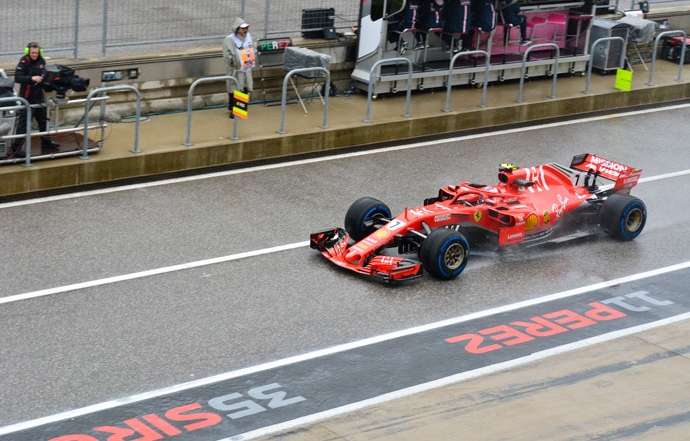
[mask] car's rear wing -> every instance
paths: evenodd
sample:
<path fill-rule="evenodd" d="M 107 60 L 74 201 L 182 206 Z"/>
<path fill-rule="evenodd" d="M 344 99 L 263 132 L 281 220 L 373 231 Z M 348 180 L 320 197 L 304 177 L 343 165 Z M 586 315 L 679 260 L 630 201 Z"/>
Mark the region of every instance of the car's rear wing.
<path fill-rule="evenodd" d="M 638 183 L 642 170 L 638 169 L 616 162 L 591 154 L 588 153 L 574 156 L 570 167 L 577 170 L 582 171 L 597 177 L 602 177 L 614 182 L 613 191 L 617 193 L 629 193 L 631 189 Z"/>

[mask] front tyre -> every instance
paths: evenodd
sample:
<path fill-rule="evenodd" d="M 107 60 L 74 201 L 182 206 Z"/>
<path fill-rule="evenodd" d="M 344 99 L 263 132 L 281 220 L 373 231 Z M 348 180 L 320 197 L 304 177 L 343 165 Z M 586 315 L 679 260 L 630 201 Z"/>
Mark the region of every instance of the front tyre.
<path fill-rule="evenodd" d="M 637 198 L 628 194 L 611 194 L 604 202 L 599 214 L 599 223 L 607 234 L 617 239 L 627 241 L 636 238 L 642 231 L 645 225 L 647 216 L 647 210 L 644 202 Z"/>
<path fill-rule="evenodd" d="M 437 229 L 432 231 L 422 244 L 419 255 L 424 268 L 435 277 L 444 280 L 449 280 L 454 278 L 460 274 L 464 269 L 469 259 L 470 249 L 468 241 L 462 233 L 447 229 Z"/>
<path fill-rule="evenodd" d="M 345 217 L 345 229 L 353 240 L 359 241 L 366 237 L 388 221 L 392 216 L 390 208 L 382 202 L 374 198 L 368 197 L 364 197 L 355 201 L 348 210 Z"/>

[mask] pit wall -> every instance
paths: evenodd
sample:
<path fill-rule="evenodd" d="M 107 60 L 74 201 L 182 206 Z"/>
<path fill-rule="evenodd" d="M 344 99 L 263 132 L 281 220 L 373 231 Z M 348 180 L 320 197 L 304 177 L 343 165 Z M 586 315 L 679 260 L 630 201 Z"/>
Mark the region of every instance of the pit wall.
<path fill-rule="evenodd" d="M 141 93 L 141 114 L 151 114 L 182 110 L 187 108 L 187 94 L 192 83 L 199 78 L 227 75 L 222 53 L 222 48 L 217 49 L 193 50 L 127 58 L 74 60 L 60 59 L 47 59 L 48 64 L 63 64 L 74 68 L 77 75 L 90 80 L 89 90 L 98 87 L 106 87 L 126 84 L 134 87 Z M 354 61 L 349 54 L 353 53 L 354 41 L 333 43 L 329 41 L 293 39 L 293 45 L 304 46 L 331 56 L 331 80 L 339 91 L 349 88 L 350 73 L 354 67 Z M 200 108 L 227 105 L 228 97 L 224 81 L 203 83 L 195 88 L 193 108 Z M 261 70 L 258 65 L 253 71 L 254 81 L 254 91 L 252 101 L 263 100 L 261 77 L 273 79 L 264 82 L 264 86 L 272 91 L 271 96 L 279 98 L 285 73 L 279 66 Z M 134 115 L 136 99 L 134 92 L 117 92 L 109 94 L 105 119 L 109 122 L 119 121 L 122 117 Z M 65 122 L 77 121 L 84 115 L 82 108 L 61 110 L 60 121 Z M 104 76 L 108 76 L 112 71 L 123 74 L 123 80 L 102 81 Z M 88 92 L 80 93 L 70 91 L 67 96 L 72 100 L 86 97 Z M 13 77 L 16 65 L 0 65 L 5 70 L 8 76 Z M 137 79 L 127 79 L 128 72 L 136 71 Z"/>
<path fill-rule="evenodd" d="M 48 59 L 48 64 L 64 64 L 74 68 L 79 76 L 90 79 L 91 88 L 98 86 L 102 87 L 126 84 L 134 86 L 141 93 L 141 114 L 152 114 L 183 110 L 187 108 L 187 93 L 192 83 L 199 78 L 226 75 L 221 47 L 213 49 L 178 52 L 165 52 L 141 56 L 112 59 L 88 59 L 75 61 L 70 59 Z M 354 67 L 357 40 L 322 40 L 293 38 L 293 45 L 305 47 L 331 56 L 331 80 L 338 91 L 350 89 L 350 75 Z M 285 73 L 280 67 L 262 68 L 258 64 L 254 71 L 254 85 L 253 102 L 263 101 L 261 77 L 267 79 L 262 83 L 273 99 L 279 100 Z M 227 105 L 228 97 L 224 81 L 202 83 L 196 88 L 193 103 L 194 109 Z M 645 18 L 661 23 L 667 23 L 669 30 L 683 29 L 690 34 L 690 6 L 652 9 Z M 134 115 L 136 98 L 132 92 L 110 93 L 105 116 L 106 121 L 115 122 L 126 116 Z M 82 107 L 73 109 L 62 109 L 59 117 L 61 122 L 71 122 L 81 120 L 84 111 Z M 136 71 L 137 78 L 103 82 L 104 72 L 120 72 L 126 74 L 131 71 Z M 10 77 L 14 75 L 15 64 L 0 65 Z M 86 93 L 69 92 L 69 98 L 74 99 L 86 97 Z M 617 16 L 602 16 L 613 19 Z"/>

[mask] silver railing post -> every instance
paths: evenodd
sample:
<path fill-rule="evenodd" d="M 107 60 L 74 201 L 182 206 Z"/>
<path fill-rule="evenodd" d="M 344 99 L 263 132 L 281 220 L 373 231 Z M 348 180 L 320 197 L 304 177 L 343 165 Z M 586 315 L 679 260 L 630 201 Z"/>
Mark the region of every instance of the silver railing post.
<path fill-rule="evenodd" d="M 685 31 L 681 30 L 672 30 L 663 32 L 657 35 L 655 39 L 654 44 L 652 55 L 652 63 L 651 61 L 649 80 L 647 84 L 648 86 L 652 86 L 653 84 L 652 80 L 654 71 L 657 52 L 658 44 L 659 41 L 662 37 L 670 35 L 682 35 L 683 38 L 681 50 L 681 56 L 679 66 L 678 76 L 676 81 L 680 82 L 682 78 L 682 72 L 685 58 L 686 40 L 687 36 Z"/>
<path fill-rule="evenodd" d="M 481 50 L 474 50 L 472 51 L 466 51 L 455 54 L 452 58 L 449 65 L 449 72 L 447 80 L 446 102 L 443 112 L 450 112 L 450 106 L 452 82 L 453 68 L 457 59 L 461 56 L 464 56 L 476 54 L 480 54 L 485 57 L 484 76 L 482 98 L 479 107 L 486 107 L 486 99 L 488 80 L 488 75 L 490 67 L 490 59 L 488 52 Z"/>
<path fill-rule="evenodd" d="M 19 97 L 3 97 L 5 98 L 0 98 L 0 102 L 17 102 L 21 103 L 21 106 L 24 107 L 23 111 L 25 111 L 27 116 L 26 120 L 25 135 L 24 133 L 25 143 L 24 148 L 25 152 L 24 167 L 30 167 L 31 165 L 30 159 L 31 153 L 31 141 L 32 119 L 32 114 L 31 105 L 25 98 Z M 13 142 L 9 145 L 13 144 Z"/>
<path fill-rule="evenodd" d="M 226 80 L 234 81 L 235 87 L 239 86 L 238 80 L 232 76 L 226 75 L 224 76 L 201 78 L 193 82 L 188 91 L 187 98 L 187 113 L 186 136 L 186 141 L 182 144 L 185 146 L 192 146 L 191 139 L 192 106 L 193 96 L 194 90 L 198 84 L 215 81 Z M 239 139 L 237 136 L 237 119 L 235 119 L 234 124 L 233 136 L 229 139 L 235 140 Z"/>
<path fill-rule="evenodd" d="M 591 46 L 591 52 L 593 53 L 597 45 L 603 42 L 611 41 L 620 40 L 623 45 L 621 50 L 621 54 L 619 62 L 619 68 L 623 68 L 625 60 L 625 55 L 627 51 L 627 43 L 622 37 L 618 36 L 612 37 L 605 37 L 597 39 Z M 588 62 L 587 76 L 586 79 L 586 87 L 584 93 L 588 95 L 591 82 L 591 75 L 592 71 L 593 57 L 590 52 L 590 58 Z"/>
<path fill-rule="evenodd" d="M 526 65 L 528 56 L 531 51 L 537 48 L 551 47 L 556 50 L 555 67 L 553 75 L 552 90 L 551 94 L 548 98 L 555 98 L 555 94 L 557 78 L 560 60 L 560 48 L 554 43 L 543 43 L 531 46 L 525 51 L 522 62 L 518 97 L 516 101 L 518 103 L 522 103 L 523 92 L 525 75 L 526 75 Z"/>
<path fill-rule="evenodd" d="M 133 153 L 140 153 L 138 144 L 139 140 L 140 112 L 141 114 L 141 99 L 139 91 L 134 86 L 128 85 L 116 85 L 118 86 L 113 86 L 98 88 L 91 91 L 88 95 L 85 101 L 85 108 L 84 119 L 85 123 L 84 128 L 84 136 L 82 146 L 83 152 L 79 159 L 88 160 L 88 113 L 90 108 L 89 104 L 94 95 L 99 94 L 104 92 L 128 90 L 134 92 L 136 96 L 135 123 L 135 133 L 134 148 L 129 151 Z"/>
<path fill-rule="evenodd" d="M 321 128 L 328 128 L 327 123 L 330 87 L 330 74 L 329 70 L 323 67 L 311 67 L 307 68 L 301 68 L 290 70 L 285 77 L 283 81 L 281 100 L 281 114 L 280 127 L 277 133 L 282 134 L 286 133 L 284 129 L 285 121 L 285 115 L 287 103 L 287 86 L 292 76 L 292 75 L 309 72 L 321 72 L 325 73 L 326 80 L 325 87 L 325 95 L 323 121 Z M 299 90 L 295 92 L 299 95 Z"/>
<path fill-rule="evenodd" d="M 369 123 L 372 122 L 371 117 L 371 108 L 373 93 L 373 80 L 374 72 L 381 64 L 391 64 L 401 62 L 405 62 L 408 66 L 406 102 L 404 117 L 410 117 L 411 88 L 412 82 L 412 73 L 413 69 L 411 60 L 405 57 L 397 57 L 395 58 L 380 60 L 374 63 L 370 70 L 369 76 L 368 91 L 366 116 L 363 122 Z"/>

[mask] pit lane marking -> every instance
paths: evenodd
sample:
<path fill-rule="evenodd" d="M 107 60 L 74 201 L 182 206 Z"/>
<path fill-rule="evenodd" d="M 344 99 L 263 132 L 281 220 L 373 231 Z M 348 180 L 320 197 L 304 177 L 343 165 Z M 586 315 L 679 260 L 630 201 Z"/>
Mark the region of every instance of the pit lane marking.
<path fill-rule="evenodd" d="M 0 436 L 22 431 L 146 400 L 212 384 L 317 358 L 424 332 L 549 302 L 690 268 L 690 261 L 681 263 L 604 282 L 594 284 L 494 308 L 446 320 L 372 337 L 242 369 L 113 400 L 6 426 L 0 428 Z M 690 311 L 673 316 L 615 331 L 531 353 L 531 354 L 478 368 L 386 393 L 377 396 L 257 429 L 223 438 L 217 441 L 235 441 L 251 439 L 319 421 L 328 418 L 444 386 L 488 375 L 536 361 L 631 335 L 648 330 L 690 319 Z"/>
<path fill-rule="evenodd" d="M 0 298 L 0 305 L 13 302 L 41 297 L 88 288 L 115 283 L 162 274 L 237 260 L 269 254 L 309 246 L 309 240 L 295 243 L 224 256 L 153 269 L 96 280 L 84 282 L 41 290 L 37 291 Z"/>
<path fill-rule="evenodd" d="M 656 112 L 689 108 L 690 104 L 680 104 L 671 106 L 619 113 L 550 123 L 518 128 L 501 130 L 430 141 L 420 142 L 364 151 L 354 152 L 308 159 L 292 161 L 205 174 L 109 188 L 59 195 L 0 204 L 0 209 L 69 199 L 138 189 L 214 178 L 254 172 L 344 159 L 349 158 L 423 147 L 447 143 L 471 140 L 503 135 L 571 125 L 624 117 L 641 115 Z M 675 173 L 689 174 L 690 170 L 686 170 Z"/>
<path fill-rule="evenodd" d="M 309 246 L 309 240 L 299 242 L 235 254 L 158 268 L 89 281 L 14 295 L 0 298 L 0 305 L 10 303 L 89 288 L 147 277 L 227 262 L 290 250 Z M 639 183 L 676 178 L 681 176 L 690 175 L 690 169 L 648 177 L 639 179 Z"/>

